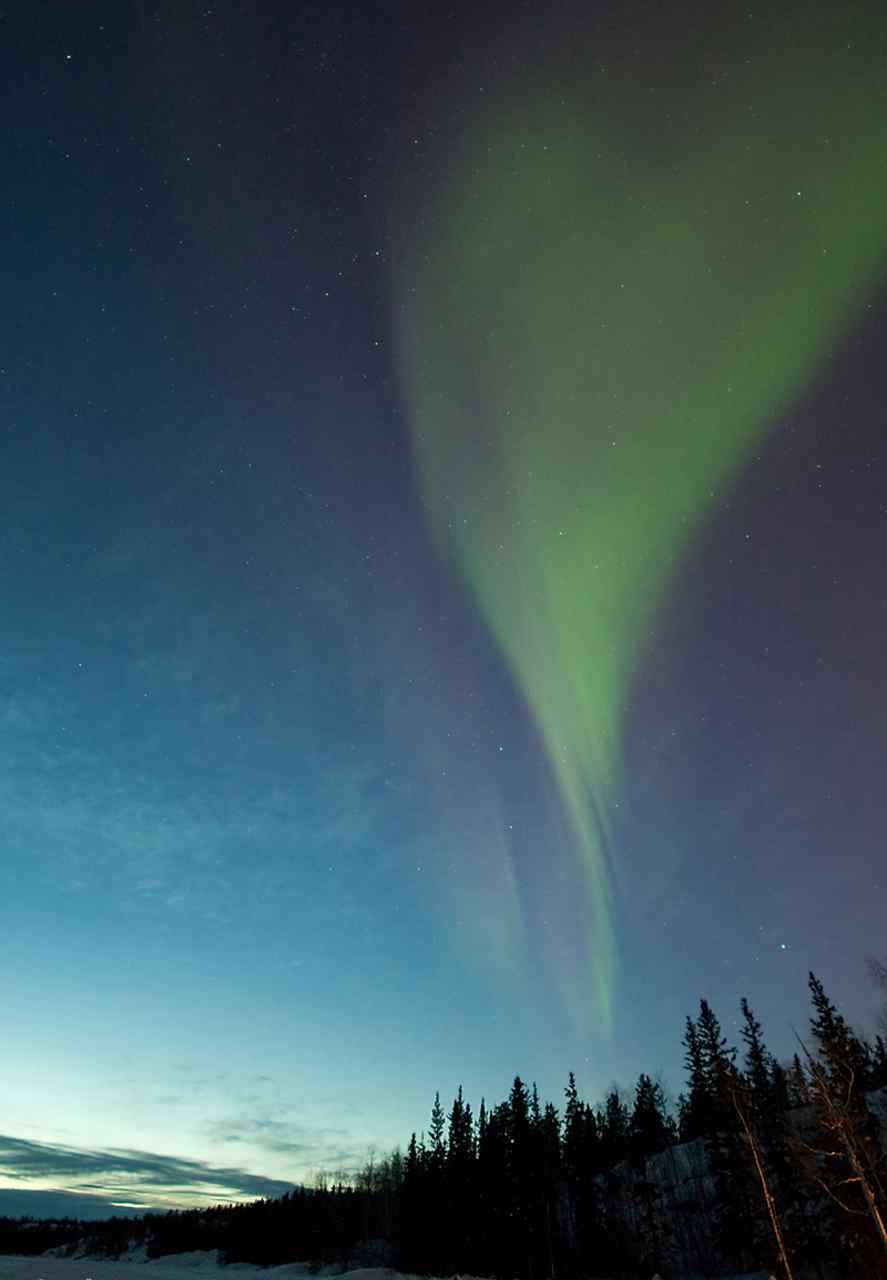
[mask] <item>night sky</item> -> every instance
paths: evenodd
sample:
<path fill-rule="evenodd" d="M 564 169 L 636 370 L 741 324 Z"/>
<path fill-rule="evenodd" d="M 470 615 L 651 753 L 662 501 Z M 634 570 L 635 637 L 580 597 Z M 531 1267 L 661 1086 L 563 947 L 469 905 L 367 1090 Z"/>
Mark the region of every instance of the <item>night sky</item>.
<path fill-rule="evenodd" d="M 0 350 L 2 646 L 0 650 L 0 935 L 5 1031 L 0 1061 L 0 1212 L 53 1211 L 75 1190 L 82 1206 L 183 1204 L 274 1194 L 320 1170 L 348 1171 L 424 1127 L 435 1091 L 499 1100 L 517 1071 L 558 1104 L 570 1068 L 587 1100 L 660 1070 L 673 1099 L 682 1087 L 682 1022 L 705 994 L 733 1039 L 744 994 L 780 1056 L 806 1027 L 809 968 L 860 1031 L 872 1028 L 878 998 L 865 979 L 866 955 L 884 955 L 887 653 L 887 289 L 887 26 L 877 4 L 810 5 L 491 5 L 478 13 L 400 3 L 32 3 L 0 14 L 2 335 Z"/>

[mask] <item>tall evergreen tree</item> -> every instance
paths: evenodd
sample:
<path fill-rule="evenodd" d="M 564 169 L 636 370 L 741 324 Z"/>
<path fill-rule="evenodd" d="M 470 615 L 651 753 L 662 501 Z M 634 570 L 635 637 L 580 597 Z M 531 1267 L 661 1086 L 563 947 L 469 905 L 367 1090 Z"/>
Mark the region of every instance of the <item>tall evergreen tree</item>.
<path fill-rule="evenodd" d="M 716 1244 L 722 1256 L 729 1262 L 744 1267 L 755 1259 L 752 1251 L 755 1192 L 751 1162 L 745 1148 L 735 1103 L 738 1075 L 735 1065 L 735 1050 L 728 1047 L 717 1018 L 708 1001 L 702 998 L 697 1023 L 697 1039 L 704 1083 L 704 1123 L 703 1134 L 717 1197 L 715 1210 Z"/>
<path fill-rule="evenodd" d="M 436 1092 L 431 1114 L 429 1129 L 429 1156 L 431 1168 L 436 1171 L 442 1170 L 445 1160 L 446 1150 L 444 1137 L 446 1122 L 445 1112 L 441 1104 L 439 1092 Z"/>
<path fill-rule="evenodd" d="M 442 1208 L 448 1223 L 445 1260 L 448 1273 L 466 1270 L 471 1255 L 472 1243 L 478 1224 L 475 1220 L 477 1204 L 475 1190 L 475 1159 L 473 1121 L 470 1106 L 463 1098 L 463 1091 L 460 1085 L 449 1114 L 445 1164 L 445 1194 Z"/>
<path fill-rule="evenodd" d="M 448 1169 L 464 1175 L 474 1156 L 474 1128 L 470 1104 L 463 1100 L 463 1090 L 460 1084 L 449 1115 L 446 1145 L 446 1161 Z"/>
<path fill-rule="evenodd" d="M 606 1171 L 613 1170 L 618 1163 L 627 1158 L 629 1151 L 629 1137 L 630 1119 L 628 1109 L 620 1097 L 619 1092 L 614 1089 L 609 1092 L 605 1100 L 601 1138 L 602 1158 Z"/>
<path fill-rule="evenodd" d="M 787 1072 L 787 1081 L 788 1099 L 790 1108 L 800 1108 L 809 1106 L 812 1102 L 807 1075 L 799 1056 L 796 1052 L 792 1057 L 792 1062 Z"/>
<path fill-rule="evenodd" d="M 744 1021 L 741 1033 L 745 1045 L 744 1074 L 757 1107 L 766 1106 L 770 1098 L 772 1083 L 772 1059 L 763 1042 L 761 1025 L 752 1012 L 747 999 L 743 997 L 741 1001 L 741 1009 Z"/>
<path fill-rule="evenodd" d="M 826 1141 L 823 1150 L 831 1170 L 833 1183 L 842 1190 L 846 1201 L 831 1192 L 832 1200 L 842 1204 L 853 1214 L 867 1213 L 871 1226 L 868 1240 L 862 1239 L 857 1246 L 861 1256 L 879 1256 L 887 1261 L 887 1194 L 885 1190 L 883 1169 L 884 1159 L 876 1120 L 868 1106 L 865 1091 L 870 1063 L 865 1047 L 827 996 L 819 979 L 811 972 L 808 979 L 814 1013 L 811 1019 L 811 1031 L 816 1047 L 816 1057 L 808 1055 L 808 1066 L 818 1121 Z"/>
<path fill-rule="evenodd" d="M 669 1124 L 663 1092 L 660 1085 L 652 1080 L 650 1076 L 642 1073 L 638 1079 L 629 1126 L 629 1153 L 634 1163 L 640 1168 L 646 1159 L 665 1150 L 673 1140 L 673 1132 Z"/>
<path fill-rule="evenodd" d="M 761 1255 L 774 1267 L 785 1266 L 791 1246 L 803 1253 L 812 1236 L 803 1214 L 803 1199 L 796 1174 L 788 1125 L 789 1089 L 786 1073 L 766 1048 L 760 1024 L 752 1011 L 746 998 L 741 1001 L 743 1024 L 741 1033 L 745 1046 L 742 1082 L 737 1096 L 744 1131 L 752 1157 L 769 1223 L 763 1219 L 759 1221 L 756 1239 L 760 1243 Z"/>
<path fill-rule="evenodd" d="M 585 1144 L 585 1118 L 584 1107 L 579 1097 L 574 1074 L 571 1070 L 565 1092 L 565 1101 L 563 1144 L 564 1171 L 569 1185 L 575 1188 L 578 1184 L 582 1167 Z"/>
<path fill-rule="evenodd" d="M 408 1146 L 400 1195 L 400 1206 L 398 1216 L 399 1229 L 396 1241 L 399 1265 L 408 1273 L 424 1265 L 427 1249 L 427 1231 L 426 1216 L 428 1212 L 428 1199 L 424 1182 L 426 1171 L 415 1132 L 413 1132 Z"/>
<path fill-rule="evenodd" d="M 561 1146 L 561 1127 L 558 1111 L 550 1101 L 544 1106 L 539 1129 L 539 1152 L 541 1179 L 543 1188 L 544 1242 L 544 1260 L 543 1275 L 552 1277 L 560 1272 L 562 1251 L 560 1241 L 562 1235 L 560 1214 L 562 1169 Z"/>
<path fill-rule="evenodd" d="M 723 1128 L 730 1129 L 735 1126 L 731 1116 L 731 1092 L 736 1080 L 735 1050 L 728 1048 L 722 1033 L 719 1021 L 705 998 L 700 1000 L 700 1010 L 697 1022 L 697 1034 L 705 1084 L 704 1093 L 706 1111 L 704 1132 L 708 1136 Z"/>
<path fill-rule="evenodd" d="M 784 1066 L 771 1056 L 770 1063 L 771 1086 L 774 1105 L 781 1116 L 786 1116 L 791 1107 L 788 1076 Z"/>
<path fill-rule="evenodd" d="M 531 1099 L 528 1089 L 520 1077 L 515 1076 L 507 1104 L 507 1172 L 506 1191 L 510 1215 L 512 1219 L 511 1246 L 514 1256 L 521 1256 L 534 1261 L 538 1250 L 538 1220 L 534 1212 L 537 1208 L 536 1170 L 533 1163 L 535 1155 L 531 1114 Z"/>
<path fill-rule="evenodd" d="M 811 1020 L 811 1033 L 816 1046 L 817 1055 L 827 1073 L 830 1082 L 836 1086 L 848 1089 L 855 1100 L 861 1097 L 867 1085 L 868 1058 L 863 1045 L 827 996 L 820 980 L 811 972 L 808 981 L 815 1016 Z"/>
<path fill-rule="evenodd" d="M 446 1150 L 445 1135 L 446 1117 L 438 1092 L 436 1092 L 430 1118 L 427 1150 L 423 1153 L 425 1169 L 423 1181 L 424 1196 L 427 1207 L 426 1226 L 429 1259 L 435 1270 L 444 1269 L 446 1263 L 449 1245 L 448 1235 L 440 1216 L 440 1205 L 445 1202 L 447 1186 L 445 1174 L 446 1164 Z"/>
<path fill-rule="evenodd" d="M 515 1248 L 511 1228 L 512 1214 L 510 1193 L 511 1189 L 511 1166 L 510 1155 L 511 1117 L 508 1102 L 502 1102 L 486 1111 L 482 1102 L 482 1110 L 484 1121 L 478 1140 L 477 1170 L 479 1203 L 484 1228 L 479 1240 L 477 1273 L 491 1275 L 512 1262 Z"/>
<path fill-rule="evenodd" d="M 600 1269 L 599 1264 L 603 1193 L 597 1177 L 603 1170 L 599 1130 L 594 1112 L 579 1096 L 574 1074 L 570 1072 L 565 1094 L 565 1107 L 563 1129 L 563 1166 L 567 1189 L 568 1211 L 568 1239 L 579 1268 L 585 1274 L 594 1274 Z"/>
<path fill-rule="evenodd" d="M 687 1092 L 683 1094 L 679 1117 L 679 1133 L 682 1142 L 689 1142 L 706 1135 L 711 1111 L 711 1102 L 697 1026 L 689 1014 L 686 1019 L 683 1042 L 685 1049 L 685 1064 L 687 1071 Z"/>

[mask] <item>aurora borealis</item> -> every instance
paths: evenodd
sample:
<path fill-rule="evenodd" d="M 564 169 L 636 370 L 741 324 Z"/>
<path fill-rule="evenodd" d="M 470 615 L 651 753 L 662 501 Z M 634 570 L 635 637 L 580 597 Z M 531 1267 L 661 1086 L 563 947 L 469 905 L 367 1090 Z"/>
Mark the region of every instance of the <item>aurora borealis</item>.
<path fill-rule="evenodd" d="M 115 1203 L 194 1203 L 275 1191 L 318 1170 L 348 1169 L 423 1127 L 433 1094 L 500 1097 L 517 1071 L 556 1101 L 572 1068 L 585 1098 L 660 1070 L 672 1097 L 682 1088 L 681 1026 L 704 993 L 731 1034 L 740 996 L 749 996 L 776 1052 L 791 1051 L 811 967 L 854 1021 L 872 1019 L 864 956 L 882 949 L 887 511 L 885 463 L 885 20 L 874 3 L 823 10 L 636 4 L 465 7 L 367 3 L 65 6 L 43 0 L 4 17 L 0 57 L 10 105 L 0 220 L 5 298 L 1 371 L 4 646 L 0 655 L 0 935 L 10 1032 L 0 1062 L 0 1195 L 79 1191 Z"/>
<path fill-rule="evenodd" d="M 485 88 L 449 105 L 461 124 L 447 169 L 416 198 L 416 230 L 402 229 L 410 248 L 399 270 L 401 360 L 423 491 L 438 542 L 456 559 L 532 711 L 576 834 L 587 875 L 589 963 L 602 1009 L 611 1007 L 615 944 L 610 909 L 612 816 L 622 791 L 622 722 L 636 664 L 679 557 L 782 407 L 813 377 L 878 279 L 887 245 L 887 222 L 877 215 L 887 194 L 880 158 L 887 126 L 883 65 L 871 56 L 871 37 L 852 8 L 797 38 L 804 13 L 767 32 L 767 51 L 754 48 L 760 33 L 733 30 L 730 52 L 715 71 L 701 59 L 690 76 L 675 77 L 652 40 L 626 72 L 595 63 L 593 24 L 546 31 L 542 59 L 528 32 L 496 40 L 498 68 Z M 587 1008 L 586 975 L 573 969 L 563 979 L 574 1011 Z"/>

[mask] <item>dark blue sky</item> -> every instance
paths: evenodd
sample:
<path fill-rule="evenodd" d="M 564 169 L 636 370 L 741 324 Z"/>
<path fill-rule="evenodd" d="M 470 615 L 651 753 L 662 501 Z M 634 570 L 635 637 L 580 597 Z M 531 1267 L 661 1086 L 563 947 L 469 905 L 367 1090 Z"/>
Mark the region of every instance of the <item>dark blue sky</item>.
<path fill-rule="evenodd" d="M 805 973 L 813 967 L 852 1020 L 870 1027 L 877 1002 L 863 975 L 866 954 L 882 953 L 887 500 L 883 299 L 874 285 L 829 356 L 701 526 L 662 607 L 636 674 L 624 728 L 625 790 L 613 853 L 618 971 L 613 1032 L 572 1021 L 553 984 L 550 957 L 580 956 L 574 851 L 533 724 L 467 592 L 435 553 L 418 496 L 391 337 L 391 200 L 446 165 L 446 120 L 425 83 L 432 71 L 470 76 L 471 20 L 416 17 L 400 5 L 187 5 L 33 3 L 3 17 L 0 65 L 6 98 L 3 149 L 0 548 L 5 627 L 0 662 L 2 781 L 0 932 L 8 1034 L 0 1062 L 2 1189 L 78 1188 L 123 1203 L 243 1195 L 355 1164 L 424 1126 L 434 1091 L 500 1098 L 517 1071 L 558 1102 L 570 1068 L 588 1099 L 650 1070 L 679 1092 L 682 1020 L 706 994 L 733 1035 L 740 996 L 747 995 L 780 1054 L 806 1019 Z"/>

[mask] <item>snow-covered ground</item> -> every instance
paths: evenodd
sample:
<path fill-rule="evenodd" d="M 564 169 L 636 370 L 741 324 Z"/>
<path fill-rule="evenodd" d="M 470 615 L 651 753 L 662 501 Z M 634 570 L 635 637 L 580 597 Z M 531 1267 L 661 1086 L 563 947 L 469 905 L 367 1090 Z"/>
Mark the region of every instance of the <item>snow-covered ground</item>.
<path fill-rule="evenodd" d="M 330 1280 L 334 1277 L 338 1280 L 429 1280 L 425 1277 L 406 1276 L 385 1268 L 365 1268 L 342 1272 L 332 1265 L 313 1270 L 307 1262 L 292 1263 L 266 1268 L 247 1263 L 236 1263 L 226 1266 L 219 1266 L 217 1250 L 170 1255 L 151 1261 L 136 1257 L 117 1261 L 94 1260 L 87 1258 L 63 1259 L 45 1255 L 32 1256 L 0 1255 L 0 1280 L 228 1280 L 248 1280 L 259 1275 L 270 1280 Z M 479 1280 L 475 1277 L 464 1276 L 458 1280 Z"/>
<path fill-rule="evenodd" d="M 0 1280 L 201 1280 L 248 1279 L 258 1275 L 274 1280 L 306 1280 L 312 1274 L 307 1263 L 294 1263 L 268 1268 L 241 1263 L 219 1268 L 216 1250 L 167 1256 L 150 1262 L 122 1261 L 94 1261 L 87 1259 L 61 1259 L 50 1257 L 0 1256 Z M 339 1280 L 421 1280 L 383 1268 L 368 1268 L 339 1273 Z M 759 1272 L 733 1280 L 769 1280 L 765 1273 Z M 331 1277 L 334 1268 L 323 1268 L 322 1278 Z M 457 1280 L 479 1280 L 475 1277 L 462 1276 Z"/>
<path fill-rule="evenodd" d="M 309 1275 L 308 1264 L 296 1263 L 269 1268 L 261 1268 L 248 1264 L 234 1264 L 220 1269 L 215 1250 L 167 1256 L 150 1262 L 122 1261 L 101 1261 L 87 1259 L 62 1259 L 51 1257 L 0 1256 L 0 1280 L 203 1280 L 242 1277 L 246 1280 L 258 1274 L 273 1280 L 301 1280 Z M 350 1272 L 354 1280 L 382 1280 L 386 1275 L 383 1269 Z"/>

